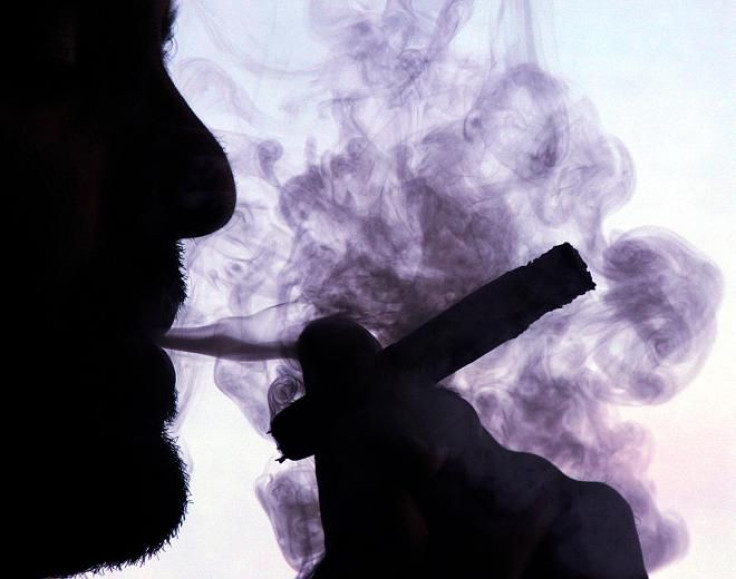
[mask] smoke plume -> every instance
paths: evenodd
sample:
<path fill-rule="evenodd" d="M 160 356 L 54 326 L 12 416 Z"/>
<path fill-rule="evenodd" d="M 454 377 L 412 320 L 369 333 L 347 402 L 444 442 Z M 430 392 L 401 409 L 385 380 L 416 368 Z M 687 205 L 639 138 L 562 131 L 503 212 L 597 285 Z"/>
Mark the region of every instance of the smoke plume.
<path fill-rule="evenodd" d="M 385 346 L 486 282 L 567 240 L 581 252 L 598 286 L 596 291 L 542 318 L 524 333 L 445 382 L 473 404 L 487 428 L 504 446 L 545 456 L 571 477 L 606 482 L 618 490 L 633 507 L 648 570 L 664 566 L 687 547 L 686 529 L 676 514 L 659 512 L 646 470 L 651 448 L 646 430 L 619 417 L 619 406 L 665 403 L 689 383 L 705 359 L 713 339 L 721 284 L 719 272 L 707 258 L 672 232 L 650 226 L 610 236 L 603 227 L 605 218 L 628 201 L 636 184 L 632 162 L 623 144 L 601 128 L 591 102 L 574 100 L 567 85 L 545 70 L 537 41 L 538 27 L 528 1 L 499 1 L 490 26 L 475 24 L 474 3 L 467 0 L 348 2 L 316 0 L 306 6 L 302 22 L 294 23 L 293 35 L 308 35 L 315 52 L 289 68 L 283 60 L 226 43 L 213 27 L 213 36 L 232 61 L 230 70 L 203 59 L 181 59 L 173 72 L 189 101 L 216 108 L 228 130 L 218 132 L 232 162 L 241 194 L 237 214 L 221 234 L 190 245 L 188 259 L 193 291 L 191 306 L 178 320 L 183 326 L 208 326 L 216 334 L 249 343 L 288 344 L 309 319 L 339 312 L 366 326 Z M 295 569 L 305 573 L 320 556 L 322 543 L 314 475 L 308 462 L 271 466 L 258 484 L 257 495 L 270 517 L 284 556 Z M 273 415 L 304 393 L 297 363 L 256 354 L 239 358 L 230 350 L 216 361 L 215 378 L 218 387 L 237 403 L 254 428 L 265 437 Z M 481 59 L 467 50 L 480 42 L 486 49 Z M 264 84 L 271 87 L 273 98 L 258 96 Z"/>

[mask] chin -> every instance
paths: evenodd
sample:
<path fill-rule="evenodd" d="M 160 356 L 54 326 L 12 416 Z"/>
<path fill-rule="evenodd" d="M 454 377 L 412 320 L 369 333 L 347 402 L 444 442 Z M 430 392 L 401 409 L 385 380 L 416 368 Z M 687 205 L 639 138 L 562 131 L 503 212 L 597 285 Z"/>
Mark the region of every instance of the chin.
<path fill-rule="evenodd" d="M 136 436 L 101 436 L 74 456 L 85 456 L 83 463 L 71 456 L 64 460 L 52 459 L 40 468 L 42 473 L 53 467 L 56 476 L 44 478 L 30 497 L 35 503 L 31 509 L 31 519 L 37 519 L 31 531 L 29 552 L 36 552 L 32 560 L 20 564 L 33 572 L 28 577 L 62 577 L 87 571 L 118 567 L 142 561 L 164 548 L 175 535 L 184 518 L 188 500 L 187 477 L 176 447 L 165 435 L 146 439 Z"/>
<path fill-rule="evenodd" d="M 22 369 L 22 382 L 12 391 L 18 395 L 12 406 L 21 415 L 21 425 L 14 430 L 13 446 L 20 450 L 17 464 L 10 469 L 18 484 L 18 494 L 10 493 L 18 507 L 8 523 L 25 555 L 16 555 L 22 578 L 62 577 L 139 562 L 163 549 L 176 534 L 183 521 L 188 501 L 188 479 L 177 448 L 165 431 L 176 412 L 176 376 L 170 359 L 152 340 L 147 318 L 139 322 L 141 314 L 153 309 L 145 299 L 161 294 L 154 282 L 150 289 L 130 290 L 127 285 L 118 291 L 113 275 L 98 267 L 88 284 L 77 284 L 60 298 L 17 309 L 25 317 L 13 323 L 13 352 L 36 361 Z"/>

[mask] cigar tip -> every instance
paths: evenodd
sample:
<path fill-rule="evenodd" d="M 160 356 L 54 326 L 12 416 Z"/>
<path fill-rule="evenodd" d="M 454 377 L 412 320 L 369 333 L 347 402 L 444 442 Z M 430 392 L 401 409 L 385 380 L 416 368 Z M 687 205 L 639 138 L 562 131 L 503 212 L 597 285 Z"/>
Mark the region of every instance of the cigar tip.
<path fill-rule="evenodd" d="M 594 281 L 587 265 L 576 248 L 572 246 L 568 241 L 554 247 L 534 261 L 543 260 L 548 263 L 550 268 L 563 275 L 572 281 L 579 287 L 581 294 L 595 289 L 596 285 Z"/>

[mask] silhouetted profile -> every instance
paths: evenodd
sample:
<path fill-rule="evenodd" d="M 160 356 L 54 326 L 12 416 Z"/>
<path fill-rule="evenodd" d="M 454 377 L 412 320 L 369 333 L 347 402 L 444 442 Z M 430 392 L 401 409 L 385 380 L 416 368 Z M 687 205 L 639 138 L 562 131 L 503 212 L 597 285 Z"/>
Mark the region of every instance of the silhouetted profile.
<path fill-rule="evenodd" d="M 6 286 L 12 294 L 5 310 L 6 359 L 15 365 L 16 378 L 6 383 L 12 396 L 8 407 L 18 412 L 12 436 L 10 541 L 4 575 L 16 578 L 62 576 L 98 567 L 123 564 L 152 554 L 169 540 L 182 521 L 187 499 L 186 477 L 175 447 L 163 430 L 175 412 L 174 370 L 169 359 L 154 342 L 169 327 L 185 295 L 180 270 L 178 239 L 211 233 L 227 222 L 234 208 L 234 184 L 228 163 L 218 143 L 192 112 L 169 79 L 162 57 L 173 19 L 169 0 L 130 0 L 117 4 L 88 0 L 41 0 L 9 3 L 3 7 L 3 88 L 0 92 L 0 158 L 5 208 Z"/>
<path fill-rule="evenodd" d="M 559 246 L 534 263 L 504 275 L 384 350 L 365 328 L 341 317 L 329 317 L 309 324 L 298 340 L 298 355 L 303 370 L 306 395 L 274 418 L 271 429 L 285 456 L 296 459 L 315 454 L 326 554 L 313 573 L 314 578 L 412 577 L 641 579 L 647 576 L 631 509 L 618 493 L 603 483 L 572 481 L 544 458 L 503 448 L 482 426 L 473 408 L 456 394 L 433 383 L 519 333 L 540 316 L 594 287 L 585 268 L 570 260 L 578 255 L 568 246 Z M 475 353 L 464 356 L 454 348 L 459 344 Z M 497 302 L 485 305 L 482 297 Z M 540 286 L 530 295 L 533 282 Z M 524 302 L 532 313 L 522 312 Z"/>
<path fill-rule="evenodd" d="M 175 413 L 175 376 L 170 360 L 155 343 L 171 324 L 184 296 L 177 240 L 211 233 L 227 222 L 234 208 L 234 181 L 222 149 L 182 99 L 167 75 L 162 51 L 172 30 L 169 0 L 130 0 L 115 5 L 97 0 L 40 0 L 10 3 L 3 12 L 4 89 L 0 93 L 0 153 L 6 209 L 6 285 L 13 295 L 5 310 L 7 358 L 15 365 L 16 378 L 8 380 L 9 408 L 18 412 L 11 434 L 11 499 L 7 575 L 22 578 L 56 577 L 140 560 L 158 551 L 175 533 L 185 512 L 188 493 L 184 468 L 164 429 Z M 350 323 L 330 319 L 310 325 L 298 345 L 309 391 L 327 393 L 338 409 L 338 388 L 349 387 L 358 403 L 340 407 L 316 456 L 328 553 L 316 576 L 347 577 L 639 577 L 644 575 L 630 511 L 618 495 L 605 486 L 570 481 L 542 459 L 504 450 L 482 429 L 473 410 L 457 396 L 433 385 L 434 375 L 396 372 L 374 363 L 380 348 L 364 330 Z"/>

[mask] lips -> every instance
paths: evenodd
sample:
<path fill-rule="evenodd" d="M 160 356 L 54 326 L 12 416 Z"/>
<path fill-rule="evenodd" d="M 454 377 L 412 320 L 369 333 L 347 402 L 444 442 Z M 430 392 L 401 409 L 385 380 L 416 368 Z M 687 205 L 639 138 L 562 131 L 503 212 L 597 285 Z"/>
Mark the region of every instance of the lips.
<path fill-rule="evenodd" d="M 149 414 L 154 420 L 153 427 L 160 427 L 174 418 L 176 414 L 176 378 L 173 364 L 167 353 L 157 344 L 158 338 L 172 327 L 179 309 L 185 300 L 185 285 L 180 270 L 179 252 L 175 251 L 176 259 L 168 259 L 157 271 L 161 274 L 152 276 L 159 284 L 143 294 L 145 298 L 141 301 L 141 328 L 145 336 L 143 349 L 135 354 L 135 365 L 143 372 L 138 376 L 131 376 L 130 380 L 144 385 L 146 391 L 142 393 L 145 398 L 135 410 L 144 416 Z"/>
<path fill-rule="evenodd" d="M 171 360 L 164 350 L 157 346 L 150 344 L 150 349 L 146 348 L 141 354 L 139 360 L 141 370 L 146 371 L 145 375 L 141 372 L 137 378 L 139 382 L 145 388 L 140 399 L 140 406 L 135 405 L 133 410 L 139 410 L 142 416 L 149 415 L 153 421 L 151 426 L 160 431 L 161 426 L 172 420 L 176 415 L 177 406 L 175 369 Z M 136 380 L 136 375 L 130 377 Z"/>
<path fill-rule="evenodd" d="M 101 428 L 124 431 L 134 437 L 161 436 L 164 425 L 176 415 L 175 371 L 171 359 L 157 343 L 160 336 L 170 329 L 185 298 L 184 283 L 180 270 L 179 249 L 175 243 L 158 245 L 150 244 L 141 249 L 108 253 L 104 268 L 97 267 L 95 276 L 78 299 L 87 301 L 75 307 L 75 311 L 92 312 L 95 317 L 79 321 L 74 331 L 78 351 L 83 352 L 98 388 L 92 395 L 98 399 Z"/>

